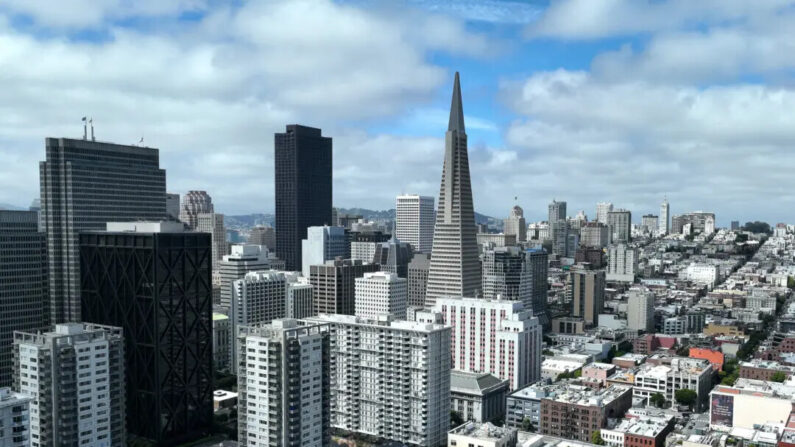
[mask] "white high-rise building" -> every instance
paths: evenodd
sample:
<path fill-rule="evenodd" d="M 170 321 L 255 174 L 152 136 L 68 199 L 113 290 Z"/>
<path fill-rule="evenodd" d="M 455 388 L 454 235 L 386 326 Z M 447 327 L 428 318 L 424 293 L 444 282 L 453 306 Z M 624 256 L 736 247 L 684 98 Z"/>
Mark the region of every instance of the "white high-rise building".
<path fill-rule="evenodd" d="M 329 326 L 322 324 L 310 324 L 292 319 L 274 320 L 270 325 L 240 326 L 237 344 L 239 348 L 238 382 L 239 386 L 238 442 L 240 446 L 253 447 L 286 446 L 305 447 L 324 447 L 330 445 L 329 408 Z"/>
<path fill-rule="evenodd" d="M 259 245 L 231 245 L 231 254 L 223 256 L 219 264 L 218 271 L 221 287 L 219 305 L 223 308 L 228 309 L 231 303 L 233 291 L 232 286 L 232 282 L 243 277 L 247 272 L 262 270 L 267 270 L 271 268 L 271 261 L 269 257 L 267 248 Z"/>
<path fill-rule="evenodd" d="M 83 323 L 57 324 L 53 332 L 39 333 L 16 332 L 14 341 L 16 353 L 14 386 L 19 392 L 32 398 L 30 409 L 30 429 L 31 447 L 43 447 L 67 445 L 95 447 L 120 446 L 125 444 L 126 429 L 124 341 L 121 328 Z"/>
<path fill-rule="evenodd" d="M 213 272 L 219 271 L 219 266 L 220 262 L 226 254 L 227 246 L 226 237 L 226 233 L 224 225 L 224 215 L 215 213 L 203 213 L 197 215 L 197 222 L 196 231 L 203 232 L 211 234 L 212 256 L 212 264 Z"/>
<path fill-rule="evenodd" d="M 316 226 L 307 228 L 307 238 L 302 241 L 302 273 L 307 279 L 310 275 L 310 266 L 315 265 L 322 265 L 326 261 L 335 259 L 337 257 L 345 257 L 348 246 L 344 228 L 340 227 L 324 226 Z"/>
<path fill-rule="evenodd" d="M 512 208 L 512 210 L 508 218 L 504 220 L 504 233 L 507 235 L 515 235 L 517 242 L 525 242 L 527 239 L 527 226 L 526 221 L 523 215 L 523 209 L 517 205 Z"/>
<path fill-rule="evenodd" d="M 382 271 L 378 272 L 365 273 L 363 277 L 355 279 L 355 315 L 363 318 L 376 319 L 380 316 L 389 315 L 395 320 L 405 319 L 408 299 L 407 279 L 398 277 L 397 274 Z"/>
<path fill-rule="evenodd" d="M 608 263 L 606 275 L 606 280 L 611 281 L 633 283 L 638 269 L 639 252 L 637 248 L 628 246 L 622 243 L 610 246 L 608 250 Z"/>
<path fill-rule="evenodd" d="M 328 324 L 331 328 L 331 394 L 331 427 L 371 435 L 414 446 L 440 446 L 445 444 L 450 424 L 450 344 L 451 328 L 440 324 L 405 321 L 389 321 L 387 316 L 374 321 L 350 315 L 330 315 L 324 314 L 304 321 Z"/>
<path fill-rule="evenodd" d="M 609 202 L 598 202 L 596 208 L 596 221 L 600 223 L 607 224 L 607 214 L 613 210 L 613 204 Z"/>
<path fill-rule="evenodd" d="M 654 330 L 654 294 L 648 289 L 632 287 L 629 292 L 627 311 L 627 327 L 632 330 L 636 330 L 650 332 Z"/>
<path fill-rule="evenodd" d="M 452 328 L 451 351 L 453 369 L 469 372 L 488 373 L 508 381 L 511 390 L 516 390 L 541 379 L 542 327 L 538 319 L 525 309 L 521 301 L 492 300 L 471 298 L 442 298 L 437 300 L 433 310 L 442 314 L 443 321 Z"/>
<path fill-rule="evenodd" d="M 297 272 L 283 272 L 286 283 L 286 318 L 292 318 L 297 319 L 309 317 L 314 315 L 314 299 L 313 288 L 308 278 L 302 276 Z"/>
<path fill-rule="evenodd" d="M 666 198 L 661 204 L 658 223 L 659 223 L 659 231 L 661 235 L 667 235 L 670 231 L 670 207 L 669 203 Z"/>
<path fill-rule="evenodd" d="M 0 447 L 30 447 L 30 403 L 33 397 L 20 393 L 13 392 L 10 388 L 0 388 Z"/>
<path fill-rule="evenodd" d="M 434 197 L 429 196 L 411 195 L 399 195 L 396 200 L 396 210 L 395 235 L 400 241 L 410 243 L 415 252 L 430 253 L 432 246 L 435 220 Z"/>

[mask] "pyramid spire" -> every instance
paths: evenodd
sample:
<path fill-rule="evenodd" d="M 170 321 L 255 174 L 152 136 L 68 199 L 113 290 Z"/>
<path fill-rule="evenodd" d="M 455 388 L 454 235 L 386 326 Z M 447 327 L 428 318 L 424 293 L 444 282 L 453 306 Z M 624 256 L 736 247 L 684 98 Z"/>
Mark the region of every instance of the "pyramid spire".
<path fill-rule="evenodd" d="M 450 113 L 448 131 L 452 131 L 454 130 L 462 134 L 465 134 L 464 118 L 460 86 L 459 73 L 455 72 L 455 77 Z"/>

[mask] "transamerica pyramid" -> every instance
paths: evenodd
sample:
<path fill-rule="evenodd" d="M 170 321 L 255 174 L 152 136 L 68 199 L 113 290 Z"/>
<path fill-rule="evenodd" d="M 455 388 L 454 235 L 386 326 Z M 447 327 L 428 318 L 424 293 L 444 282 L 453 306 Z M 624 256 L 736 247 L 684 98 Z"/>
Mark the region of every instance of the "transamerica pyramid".
<path fill-rule="evenodd" d="M 445 136 L 445 155 L 427 284 L 426 292 L 425 307 L 432 307 L 438 297 L 475 297 L 480 295 L 481 283 L 481 269 L 479 264 L 473 203 L 468 160 L 468 155 L 459 77 L 456 72 L 454 84 L 448 130 Z"/>

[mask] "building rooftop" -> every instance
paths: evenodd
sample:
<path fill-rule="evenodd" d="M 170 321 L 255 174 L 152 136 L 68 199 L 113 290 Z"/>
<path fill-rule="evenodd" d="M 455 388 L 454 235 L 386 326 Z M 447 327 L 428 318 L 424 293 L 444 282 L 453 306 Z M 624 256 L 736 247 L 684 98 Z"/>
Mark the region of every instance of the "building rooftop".
<path fill-rule="evenodd" d="M 647 417 L 627 419 L 622 420 L 613 430 L 614 431 L 629 434 L 648 437 L 657 437 L 669 424 L 672 418 L 668 417 Z"/>
<path fill-rule="evenodd" d="M 480 440 L 507 440 L 516 436 L 516 431 L 517 430 L 505 427 L 498 427 L 490 423 L 485 423 L 467 422 L 449 431 L 449 434 L 454 435 L 458 435 L 476 438 Z"/>
<path fill-rule="evenodd" d="M 106 223 L 106 232 L 122 232 L 126 233 L 130 232 L 137 233 L 180 233 L 185 232 L 185 227 L 183 223 L 170 221 L 140 221 L 136 222 L 110 222 Z"/>
<path fill-rule="evenodd" d="M 586 406 L 603 406 L 608 404 L 625 393 L 631 391 L 632 387 L 621 385 L 612 385 L 603 389 L 595 389 L 588 387 L 577 385 L 567 384 L 563 391 L 554 396 L 547 397 L 551 400 L 577 405 Z"/>
<path fill-rule="evenodd" d="M 495 389 L 502 387 L 507 387 L 508 381 L 499 379 L 499 378 L 488 373 L 474 373 L 455 370 L 451 370 L 451 376 L 450 387 L 452 392 L 483 395 Z"/>
<path fill-rule="evenodd" d="M 228 316 L 222 313 L 220 313 L 214 312 L 212 315 L 212 319 L 213 321 L 217 321 L 228 320 L 229 318 Z"/>

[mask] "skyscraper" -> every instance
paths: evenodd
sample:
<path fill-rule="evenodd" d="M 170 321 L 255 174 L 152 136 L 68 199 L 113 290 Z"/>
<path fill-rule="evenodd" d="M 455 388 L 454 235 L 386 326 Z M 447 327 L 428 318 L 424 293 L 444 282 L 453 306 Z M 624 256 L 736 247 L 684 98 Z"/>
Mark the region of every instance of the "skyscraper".
<path fill-rule="evenodd" d="M 125 383 L 124 341 L 121 328 L 83 323 L 57 324 L 53 332 L 17 332 L 14 336 L 15 364 L 14 388 L 22 394 L 32 397 L 30 408 L 31 417 L 30 426 L 31 446 L 42 447 L 72 445 L 101 446 L 126 446 Z M 137 393 L 142 390 L 132 390 Z"/>
<path fill-rule="evenodd" d="M 0 278 L 0 386 L 11 386 L 13 367 L 13 331 L 33 331 L 44 328 L 47 324 L 49 307 L 47 300 L 48 295 L 46 245 L 44 233 L 38 231 L 38 213 L 34 211 L 18 211 L 0 210 Z"/>
<path fill-rule="evenodd" d="M 504 220 L 504 233 L 507 235 L 515 235 L 518 242 L 523 242 L 527 240 L 527 226 L 526 221 L 523 215 L 523 209 L 517 205 L 512 208 L 512 209 L 508 218 Z"/>
<path fill-rule="evenodd" d="M 320 129 L 296 125 L 287 125 L 285 133 L 275 133 L 274 163 L 275 167 L 276 252 L 278 257 L 285 261 L 286 270 L 297 270 L 302 267 L 301 242 L 307 235 L 307 228 L 311 226 L 334 225 L 331 220 L 332 206 L 332 139 L 321 135 Z"/>
<path fill-rule="evenodd" d="M 448 130 L 445 136 L 445 157 L 439 197 L 439 206 L 436 219 L 425 301 L 426 307 L 432 307 L 436 299 L 445 296 L 479 296 L 481 287 L 481 280 L 471 186 L 467 150 L 467 137 L 465 130 L 459 76 L 456 72 L 451 106 Z"/>
<path fill-rule="evenodd" d="M 567 208 L 567 203 L 564 201 L 558 201 L 554 200 L 548 205 L 548 218 L 550 237 L 553 241 L 556 241 L 556 234 L 560 228 L 556 225 L 560 222 L 566 222 Z M 562 239 L 567 240 L 567 237 Z M 555 252 L 554 248 L 552 252 Z M 565 257 L 565 254 L 561 255 Z"/>
<path fill-rule="evenodd" d="M 283 319 L 264 325 L 242 326 L 238 336 L 239 356 L 241 360 L 238 370 L 239 396 L 238 407 L 245 410 L 238 413 L 238 441 L 241 446 L 256 447 L 282 446 L 287 447 L 324 447 L 330 445 L 330 350 L 328 325 L 307 323 L 291 319 Z M 261 380 L 265 373 L 269 380 Z"/>
<path fill-rule="evenodd" d="M 596 217 L 596 221 L 603 224 L 607 224 L 607 214 L 611 211 L 613 211 L 613 204 L 609 202 L 598 202 L 597 205 Z"/>
<path fill-rule="evenodd" d="M 80 282 L 78 236 L 81 231 L 103 230 L 108 221 L 160 220 L 166 218 L 166 188 L 165 171 L 159 168 L 159 153 L 158 149 L 83 140 L 46 138 L 46 161 L 40 163 L 41 202 L 47 240 L 50 311 L 50 324 L 80 320 Z"/>
<path fill-rule="evenodd" d="M 302 272 L 305 277 L 310 277 L 310 265 L 319 265 L 339 257 L 345 257 L 348 249 L 348 244 L 345 231 L 342 227 L 328 226 L 313 226 L 308 228 L 306 238 L 302 240 L 301 244 L 302 260 Z M 367 261 L 371 263 L 372 259 Z"/>
<path fill-rule="evenodd" d="M 408 290 L 408 305 L 415 307 L 424 307 L 430 259 L 429 253 L 415 253 L 407 268 Z"/>
<path fill-rule="evenodd" d="M 521 247 L 515 246 L 485 248 L 482 257 L 482 276 L 483 298 L 495 300 L 500 299 L 515 301 L 524 301 L 520 293 L 520 283 L 525 260 L 524 253 Z"/>
<path fill-rule="evenodd" d="M 219 271 L 219 264 L 227 253 L 226 233 L 224 223 L 224 215 L 215 213 L 201 213 L 197 215 L 197 223 L 195 229 L 197 232 L 211 233 L 211 244 L 212 270 L 214 273 Z"/>
<path fill-rule="evenodd" d="M 355 279 L 361 277 L 366 273 L 379 271 L 379 264 L 365 264 L 358 260 L 351 260 L 335 259 L 320 265 L 311 265 L 310 270 L 310 281 L 314 289 L 314 300 L 315 314 L 344 314 L 353 315 L 355 311 Z"/>
<path fill-rule="evenodd" d="M 654 329 L 654 294 L 647 289 L 634 287 L 629 290 L 629 294 L 627 308 L 627 327 L 632 330 L 651 331 Z"/>
<path fill-rule="evenodd" d="M 544 328 L 549 327 L 550 319 L 547 306 L 548 296 L 548 254 L 544 249 L 538 248 L 525 249 L 525 257 L 519 293 L 525 300 L 525 310 L 531 311 L 533 316 L 537 317 Z"/>
<path fill-rule="evenodd" d="M 430 196 L 410 195 L 399 195 L 396 200 L 396 222 L 395 235 L 399 240 L 411 244 L 414 251 L 417 252 L 429 253 L 432 247 L 434 230 L 435 211 L 434 206 L 434 198 Z"/>
<path fill-rule="evenodd" d="M 630 210 L 620 209 L 608 212 L 607 218 L 609 230 L 610 244 L 623 243 L 631 242 L 631 214 Z"/>
<path fill-rule="evenodd" d="M 569 294 L 572 305 L 572 316 L 584 319 L 586 325 L 592 325 L 597 324 L 598 314 L 602 312 L 604 307 L 605 279 L 605 272 L 602 270 L 590 270 L 582 268 L 572 268 L 569 273 Z"/>
<path fill-rule="evenodd" d="M 198 224 L 198 214 L 214 213 L 214 208 L 211 197 L 205 191 L 191 190 L 182 197 L 179 220 L 185 224 L 191 229 L 196 229 Z"/>
<path fill-rule="evenodd" d="M 218 275 L 220 278 L 221 289 L 219 306 L 228 310 L 232 302 L 233 291 L 232 284 L 235 280 L 241 279 L 246 273 L 259 270 L 269 270 L 272 266 L 266 249 L 259 245 L 232 245 L 230 254 L 223 257 L 219 265 Z"/>
<path fill-rule="evenodd" d="M 390 315 L 394 321 L 405 319 L 407 306 L 407 280 L 389 272 L 373 272 L 364 274 L 364 276 L 355 280 L 355 315 L 363 318 L 376 319 L 380 316 Z"/>
<path fill-rule="evenodd" d="M 663 235 L 667 235 L 670 231 L 670 206 L 666 197 L 661 204 L 660 208 L 659 219 L 659 232 Z"/>
<path fill-rule="evenodd" d="M 125 355 L 127 370 L 127 421 L 129 433 L 149 440 L 159 445 L 173 445 L 197 439 L 205 435 L 212 424 L 212 381 L 213 369 L 212 346 L 212 296 L 210 272 L 210 234 L 186 231 L 181 223 L 171 222 L 107 223 L 107 231 L 82 233 L 80 239 L 82 286 L 82 314 L 85 321 L 121 327 L 125 338 Z"/>

